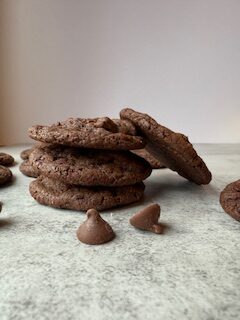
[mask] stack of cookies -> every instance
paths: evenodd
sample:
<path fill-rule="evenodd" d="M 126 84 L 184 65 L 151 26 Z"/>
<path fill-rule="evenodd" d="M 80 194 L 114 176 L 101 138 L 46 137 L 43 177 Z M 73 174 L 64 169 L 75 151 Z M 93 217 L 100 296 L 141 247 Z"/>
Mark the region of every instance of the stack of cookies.
<path fill-rule="evenodd" d="M 84 211 L 93 208 L 97 210 L 102 210 L 135 202 L 142 198 L 144 191 L 144 185 L 142 181 L 150 175 L 153 168 L 159 168 L 166 167 L 176 172 L 183 177 L 199 185 L 210 183 L 212 176 L 205 163 L 198 155 L 186 136 L 180 133 L 176 133 L 158 123 L 148 115 L 133 110 L 125 107 L 120 113 L 121 119 L 98 118 L 90 119 L 71 118 L 65 121 L 48 126 L 35 125 L 29 129 L 29 136 L 39 142 L 26 155 L 27 161 L 21 165 L 21 172 L 38 178 L 30 184 L 30 193 L 39 203 L 55 207 Z"/>
<path fill-rule="evenodd" d="M 104 210 L 117 206 L 129 204 L 138 201 L 143 197 L 144 187 L 143 181 L 152 173 L 152 166 L 145 160 L 129 151 L 145 147 L 144 138 L 137 135 L 135 127 L 129 120 L 113 120 L 105 118 L 87 119 L 73 118 L 48 126 L 35 125 L 29 129 L 29 136 L 39 142 L 33 149 L 26 154 L 25 162 L 38 178 L 30 183 L 30 192 L 33 198 L 42 204 L 60 208 L 84 211 L 93 208 L 97 210 Z"/>

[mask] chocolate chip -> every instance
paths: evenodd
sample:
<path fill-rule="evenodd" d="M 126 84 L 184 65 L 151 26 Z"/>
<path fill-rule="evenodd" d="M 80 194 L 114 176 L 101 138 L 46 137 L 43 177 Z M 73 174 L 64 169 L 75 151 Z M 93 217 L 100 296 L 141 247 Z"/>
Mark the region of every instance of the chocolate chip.
<path fill-rule="evenodd" d="M 77 236 L 80 241 L 84 243 L 93 245 L 106 243 L 114 239 L 115 235 L 114 232 L 111 227 L 106 221 L 102 219 L 99 213 L 94 209 L 89 209 L 87 212 L 87 220 L 84 221 L 79 227 L 77 231 Z"/>
<path fill-rule="evenodd" d="M 129 221 L 130 221 L 130 224 L 139 229 L 148 231 L 159 234 L 162 233 L 163 229 L 161 225 L 159 224 L 158 220 L 160 216 L 160 206 L 157 204 L 151 204 L 131 217 Z"/>

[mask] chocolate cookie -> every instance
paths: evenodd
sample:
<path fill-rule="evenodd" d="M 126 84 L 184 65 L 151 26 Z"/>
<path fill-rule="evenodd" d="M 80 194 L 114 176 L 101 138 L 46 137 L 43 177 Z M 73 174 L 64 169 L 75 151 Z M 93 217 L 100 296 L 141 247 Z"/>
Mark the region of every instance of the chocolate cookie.
<path fill-rule="evenodd" d="M 31 164 L 43 174 L 51 178 L 60 180 L 66 183 L 70 184 L 86 186 L 97 186 L 101 185 L 106 186 L 116 186 L 131 185 L 140 182 L 145 179 L 150 175 L 152 170 L 149 164 L 143 159 L 135 155 L 128 151 L 113 151 L 105 150 L 83 149 L 51 145 L 36 148 L 31 154 L 29 159 Z"/>
<path fill-rule="evenodd" d="M 177 171 L 179 175 L 197 184 L 208 184 L 211 180 L 211 174 L 203 160 L 198 156 L 191 143 L 189 142 L 187 137 L 180 133 L 176 133 L 165 127 L 157 123 L 156 121 L 146 114 L 140 113 L 128 108 L 122 110 L 120 114 L 122 119 L 127 119 L 133 122 L 137 129 L 146 139 L 147 143 L 145 147 L 148 151 L 164 165 L 174 171 Z"/>
<path fill-rule="evenodd" d="M 112 119 L 113 122 L 117 125 L 119 133 L 120 132 L 129 135 L 137 136 L 137 132 L 136 128 L 131 121 L 122 119 Z"/>
<path fill-rule="evenodd" d="M 30 128 L 28 132 L 30 137 L 36 140 L 48 143 L 66 145 L 75 147 L 101 149 L 118 150 L 124 149 L 128 150 L 133 149 L 138 149 L 144 147 L 145 143 L 143 138 L 141 137 L 125 133 L 129 126 L 126 122 L 122 123 L 119 121 L 115 122 L 105 116 L 104 118 L 87 119 L 75 118 L 69 118 L 68 120 L 49 126 L 45 126 L 37 125 Z M 129 132 L 133 132 L 131 128 Z"/>
<path fill-rule="evenodd" d="M 4 166 L 0 165 L 0 185 L 6 184 L 7 183 L 11 181 L 12 179 L 12 173 L 10 169 Z"/>
<path fill-rule="evenodd" d="M 36 180 L 31 182 L 29 189 L 33 198 L 42 204 L 58 208 L 70 209 L 80 211 L 85 211 L 90 208 L 94 208 L 97 210 L 103 210 L 132 203 L 138 201 L 143 197 L 144 189 L 145 188 L 143 183 L 141 183 L 129 186 L 119 187 L 85 187 L 68 185 L 62 182 L 42 176 L 39 176 Z"/>
<path fill-rule="evenodd" d="M 40 174 L 39 170 L 31 165 L 29 161 L 30 160 L 25 160 L 20 164 L 19 169 L 23 175 L 24 174 L 25 176 L 37 178 Z"/>
<path fill-rule="evenodd" d="M 236 181 L 227 185 L 220 195 L 220 203 L 225 212 L 229 214 L 230 216 L 238 221 L 240 221 L 240 179 Z"/>
<path fill-rule="evenodd" d="M 14 158 L 10 155 L 6 153 L 0 153 L 0 165 L 8 166 L 13 164 L 14 162 Z"/>
<path fill-rule="evenodd" d="M 35 148 L 31 148 L 23 150 L 20 154 L 21 159 L 26 160 L 28 160 L 31 153 L 34 149 Z"/>
<path fill-rule="evenodd" d="M 145 149 L 141 149 L 137 150 L 132 150 L 133 153 L 144 159 L 151 165 L 152 169 L 160 169 L 167 168 L 164 165 L 163 166 L 159 160 L 158 160 L 150 153 Z"/>

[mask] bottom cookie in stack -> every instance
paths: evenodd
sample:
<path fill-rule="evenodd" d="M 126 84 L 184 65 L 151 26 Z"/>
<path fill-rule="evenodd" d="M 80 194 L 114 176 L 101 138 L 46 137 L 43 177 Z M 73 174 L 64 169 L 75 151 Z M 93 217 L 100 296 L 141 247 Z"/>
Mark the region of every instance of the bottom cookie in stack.
<path fill-rule="evenodd" d="M 145 187 L 143 182 L 132 185 L 117 187 L 105 187 L 101 186 L 95 187 L 86 187 L 67 184 L 63 182 L 43 176 L 39 176 L 36 180 L 32 181 L 29 188 L 31 196 L 41 204 L 51 206 L 57 208 L 61 208 L 81 211 L 85 211 L 90 208 L 94 208 L 97 210 L 104 210 L 119 206 L 126 205 L 140 200 L 143 196 Z"/>

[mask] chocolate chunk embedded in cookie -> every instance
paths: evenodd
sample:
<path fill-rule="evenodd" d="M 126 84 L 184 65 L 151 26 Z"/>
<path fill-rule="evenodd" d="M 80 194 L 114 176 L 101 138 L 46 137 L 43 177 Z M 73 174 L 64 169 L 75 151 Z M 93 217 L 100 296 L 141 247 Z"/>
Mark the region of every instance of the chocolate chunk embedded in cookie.
<path fill-rule="evenodd" d="M 23 175 L 24 174 L 25 176 L 37 178 L 40 174 L 39 170 L 37 168 L 33 167 L 31 163 L 30 164 L 29 160 L 26 160 L 24 161 L 20 164 L 19 169 Z"/>
<path fill-rule="evenodd" d="M 101 185 L 106 186 L 116 186 L 131 185 L 140 182 L 145 179 L 150 175 L 152 170 L 148 162 L 128 151 L 113 151 L 105 150 L 83 149 L 74 148 L 62 146 L 44 146 L 36 148 L 31 154 L 29 160 L 32 165 L 44 175 L 54 179 L 57 179 L 69 184 L 88 186 L 97 186 Z"/>
<path fill-rule="evenodd" d="M 150 153 L 145 149 L 140 149 L 136 150 L 132 150 L 133 153 L 144 159 L 151 165 L 152 169 L 161 169 L 166 168 L 165 166 L 161 164 L 161 162 L 157 159 Z"/>
<path fill-rule="evenodd" d="M 85 187 L 69 185 L 59 181 L 42 176 L 41 176 L 30 183 L 30 192 L 33 198 L 42 204 L 58 208 L 70 209 L 80 211 L 85 211 L 90 208 L 94 208 L 97 210 L 103 210 L 132 203 L 138 201 L 143 197 L 144 189 L 144 184 L 142 183 L 129 186 L 117 187 Z"/>
<path fill-rule="evenodd" d="M 13 164 L 14 162 L 14 158 L 10 155 L 6 153 L 2 153 L 1 151 L 0 156 L 0 165 L 8 166 Z"/>
<path fill-rule="evenodd" d="M 102 118 L 88 119 L 75 118 L 71 118 L 65 121 L 49 126 L 45 126 L 37 125 L 30 128 L 28 132 L 30 137 L 36 140 L 48 143 L 66 145 L 75 147 L 101 149 L 118 150 L 124 149 L 128 150 L 133 149 L 138 149 L 144 147 L 145 143 L 142 137 L 126 134 L 126 121 L 123 125 L 121 122 L 116 123 L 107 117 Z M 130 129 L 131 133 L 132 129 Z"/>
<path fill-rule="evenodd" d="M 0 165 L 0 185 L 6 184 L 7 183 L 11 181 L 12 179 L 12 173 L 10 169 L 4 166 Z"/>
<path fill-rule="evenodd" d="M 229 214 L 230 216 L 238 221 L 240 221 L 240 179 L 236 181 L 227 185 L 221 193 L 220 196 L 220 203 L 225 212 Z"/>
<path fill-rule="evenodd" d="M 211 174 L 203 160 L 198 156 L 191 143 L 189 142 L 187 137 L 180 133 L 176 133 L 165 127 L 157 123 L 156 121 L 146 114 L 135 111 L 129 108 L 124 108 L 120 114 L 122 119 L 131 120 L 138 130 L 145 138 L 147 143 L 145 147 L 148 151 L 164 165 L 174 171 L 177 171 L 179 175 L 197 184 L 208 184 L 211 180 Z"/>

